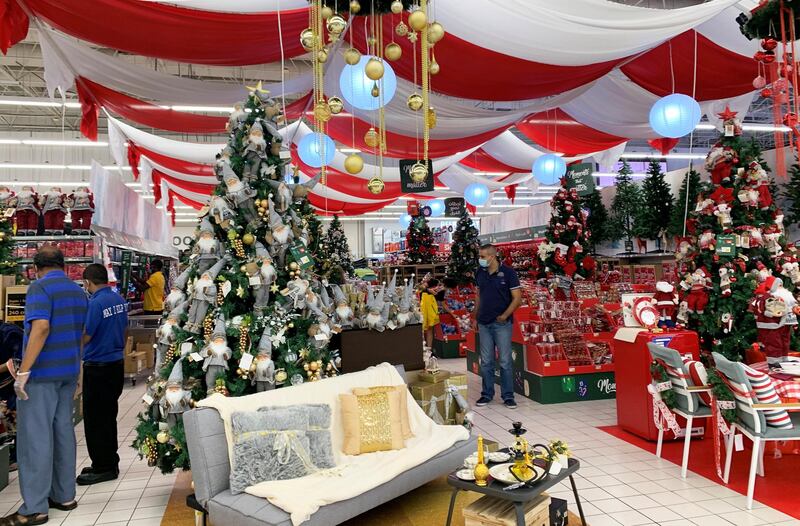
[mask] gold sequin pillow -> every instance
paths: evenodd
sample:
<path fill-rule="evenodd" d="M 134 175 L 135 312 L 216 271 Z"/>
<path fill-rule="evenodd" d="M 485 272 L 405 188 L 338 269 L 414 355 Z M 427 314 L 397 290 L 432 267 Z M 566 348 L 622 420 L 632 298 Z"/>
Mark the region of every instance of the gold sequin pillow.
<path fill-rule="evenodd" d="M 343 452 L 347 455 L 356 455 L 380 451 L 402 449 L 404 445 L 402 430 L 401 417 L 399 411 L 399 394 L 395 391 L 385 391 L 360 395 L 350 394 L 339 394 L 344 435 Z"/>
<path fill-rule="evenodd" d="M 379 392 L 396 391 L 398 394 L 398 409 L 401 419 L 401 423 L 402 435 L 404 439 L 408 439 L 414 436 L 410 429 L 407 405 L 407 398 L 409 394 L 407 387 L 404 385 L 395 385 L 393 386 L 378 386 L 366 388 L 352 388 L 352 394 L 357 395 L 364 395 Z"/>

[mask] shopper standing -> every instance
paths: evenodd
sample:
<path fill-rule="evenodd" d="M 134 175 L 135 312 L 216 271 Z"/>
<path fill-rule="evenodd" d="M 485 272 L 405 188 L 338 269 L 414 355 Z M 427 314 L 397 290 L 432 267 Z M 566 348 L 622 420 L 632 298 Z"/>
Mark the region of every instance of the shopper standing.
<path fill-rule="evenodd" d="M 117 433 L 118 400 L 122 392 L 124 380 L 124 368 L 123 357 L 128 325 L 128 306 L 126 301 L 109 286 L 107 269 L 101 264 L 91 264 L 84 269 L 83 277 L 86 288 L 92 295 L 89 301 L 83 339 L 84 349 L 83 387 L 84 423 L 87 447 L 92 464 L 77 477 L 77 485 L 89 485 L 116 479 L 119 473 L 119 463 Z"/>
<path fill-rule="evenodd" d="M 479 265 L 476 275 L 478 290 L 475 307 L 479 333 L 480 347 L 480 367 L 482 379 L 482 394 L 476 405 L 485 406 L 493 399 L 495 392 L 495 347 L 499 356 L 501 387 L 501 395 L 505 406 L 512 409 L 517 407 L 514 399 L 512 347 L 513 313 L 520 305 L 522 300 L 521 287 L 517 274 L 512 268 L 501 264 L 498 258 L 496 247 L 488 243 L 480 248 Z"/>
<path fill-rule="evenodd" d="M 137 276 L 132 276 L 137 285 L 143 292 L 143 308 L 144 314 L 155 315 L 162 315 L 166 281 L 162 272 L 163 264 L 161 260 L 155 259 L 150 264 L 152 272 L 146 281 Z"/>
<path fill-rule="evenodd" d="M 423 331 L 425 346 L 426 350 L 431 350 L 432 346 L 435 326 L 440 323 L 438 304 L 434 295 L 438 292 L 439 284 L 438 279 L 432 278 L 426 283 L 421 295 L 420 308 L 422 319 Z"/>
<path fill-rule="evenodd" d="M 17 396 L 17 447 L 20 490 L 23 503 L 17 512 L 0 520 L 0 526 L 10 526 L 44 524 L 48 519 L 48 507 L 68 511 L 77 507 L 75 496 L 76 442 L 72 418 L 73 402 L 80 371 L 81 338 L 87 310 L 87 299 L 84 291 L 64 273 L 64 254 L 54 246 L 45 246 L 33 257 L 37 279 L 29 286 L 26 298 L 22 362 L 16 374 L 15 389 Z"/>

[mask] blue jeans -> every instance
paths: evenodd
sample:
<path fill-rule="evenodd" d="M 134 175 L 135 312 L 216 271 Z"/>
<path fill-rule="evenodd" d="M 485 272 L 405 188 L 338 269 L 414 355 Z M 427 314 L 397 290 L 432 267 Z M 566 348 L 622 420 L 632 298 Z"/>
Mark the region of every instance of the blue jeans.
<path fill-rule="evenodd" d="M 24 515 L 48 513 L 48 497 L 59 503 L 68 503 L 76 498 L 76 441 L 72 419 L 73 401 L 78 379 L 71 381 L 54 381 L 28 382 L 25 389 L 30 399 L 17 401 L 17 449 L 20 490 L 23 502 L 18 512 Z"/>
<path fill-rule="evenodd" d="M 514 399 L 514 390 L 512 348 L 512 332 L 513 326 L 511 320 L 504 323 L 496 322 L 489 324 L 478 324 L 480 351 L 480 368 L 482 379 L 482 396 L 491 400 L 495 393 L 495 347 L 499 354 L 500 375 L 501 383 L 501 397 L 505 401 Z"/>

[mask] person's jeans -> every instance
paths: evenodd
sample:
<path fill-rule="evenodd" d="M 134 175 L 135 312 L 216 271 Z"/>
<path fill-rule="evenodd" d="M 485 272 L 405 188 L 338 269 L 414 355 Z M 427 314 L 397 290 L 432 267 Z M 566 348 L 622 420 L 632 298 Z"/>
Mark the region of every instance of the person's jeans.
<path fill-rule="evenodd" d="M 123 360 L 100 364 L 84 363 L 84 401 L 84 423 L 87 447 L 93 469 L 98 472 L 118 471 L 119 459 L 118 453 L 117 426 L 118 400 L 123 390 L 124 378 L 124 367 Z"/>
<path fill-rule="evenodd" d="M 478 324 L 480 349 L 480 368 L 482 379 L 482 397 L 493 399 L 495 392 L 495 347 L 499 355 L 501 387 L 501 397 L 505 401 L 514 399 L 512 344 L 512 335 L 513 325 L 510 320 L 504 323 L 496 322 L 489 324 Z"/>
<path fill-rule="evenodd" d="M 73 502 L 76 495 L 76 442 L 72 417 L 77 379 L 69 381 L 50 381 L 28 382 L 25 389 L 30 399 L 17 401 L 17 448 L 20 489 L 23 503 L 19 510 L 21 515 L 48 514 L 48 497 L 59 503 Z"/>

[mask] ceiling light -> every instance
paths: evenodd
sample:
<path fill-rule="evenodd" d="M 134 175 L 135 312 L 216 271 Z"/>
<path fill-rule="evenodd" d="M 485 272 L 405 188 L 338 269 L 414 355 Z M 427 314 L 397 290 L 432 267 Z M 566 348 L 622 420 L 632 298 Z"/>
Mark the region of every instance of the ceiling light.
<path fill-rule="evenodd" d="M 0 144 L 15 145 L 23 144 L 21 140 L 11 139 L 10 139 L 0 139 Z"/>
<path fill-rule="evenodd" d="M 473 172 L 473 175 L 490 176 L 500 176 L 507 175 L 514 172 Z"/>
<path fill-rule="evenodd" d="M 786 133 L 792 130 L 789 127 L 781 125 L 776 126 L 772 124 L 744 123 L 741 128 L 745 131 L 754 131 L 773 132 L 778 131 Z M 701 123 L 696 126 L 695 129 L 700 130 L 716 130 L 715 126 L 709 123 Z"/>
<path fill-rule="evenodd" d="M 41 100 L 30 100 L 8 99 L 0 99 L 0 105 L 13 106 L 42 107 L 46 107 L 59 108 L 63 106 L 69 108 L 80 108 L 81 106 L 79 102 L 68 102 L 64 103 L 60 102 Z"/>
<path fill-rule="evenodd" d="M 665 155 L 655 152 L 630 152 L 628 153 L 624 153 L 619 157 L 627 159 L 648 159 L 652 158 L 663 159 L 673 159 L 694 160 L 705 159 L 706 154 L 671 153 Z"/>
<path fill-rule="evenodd" d="M 615 172 L 595 172 L 591 175 L 599 177 L 616 177 L 618 174 Z M 643 178 L 647 177 L 647 173 L 631 173 L 629 177 L 636 178 Z"/>
<path fill-rule="evenodd" d="M 107 147 L 109 143 L 102 141 L 66 140 L 51 140 L 27 139 L 20 142 L 23 144 L 33 146 L 65 146 L 88 147 Z"/>
<path fill-rule="evenodd" d="M 341 148 L 343 149 L 338 150 L 343 153 L 361 153 L 361 150 L 353 148 Z"/>
<path fill-rule="evenodd" d="M 227 113 L 231 113 L 234 109 L 233 107 L 217 106 L 205 106 L 177 105 L 172 106 L 168 106 L 164 107 L 175 111 L 190 112 L 206 112 Z"/>

